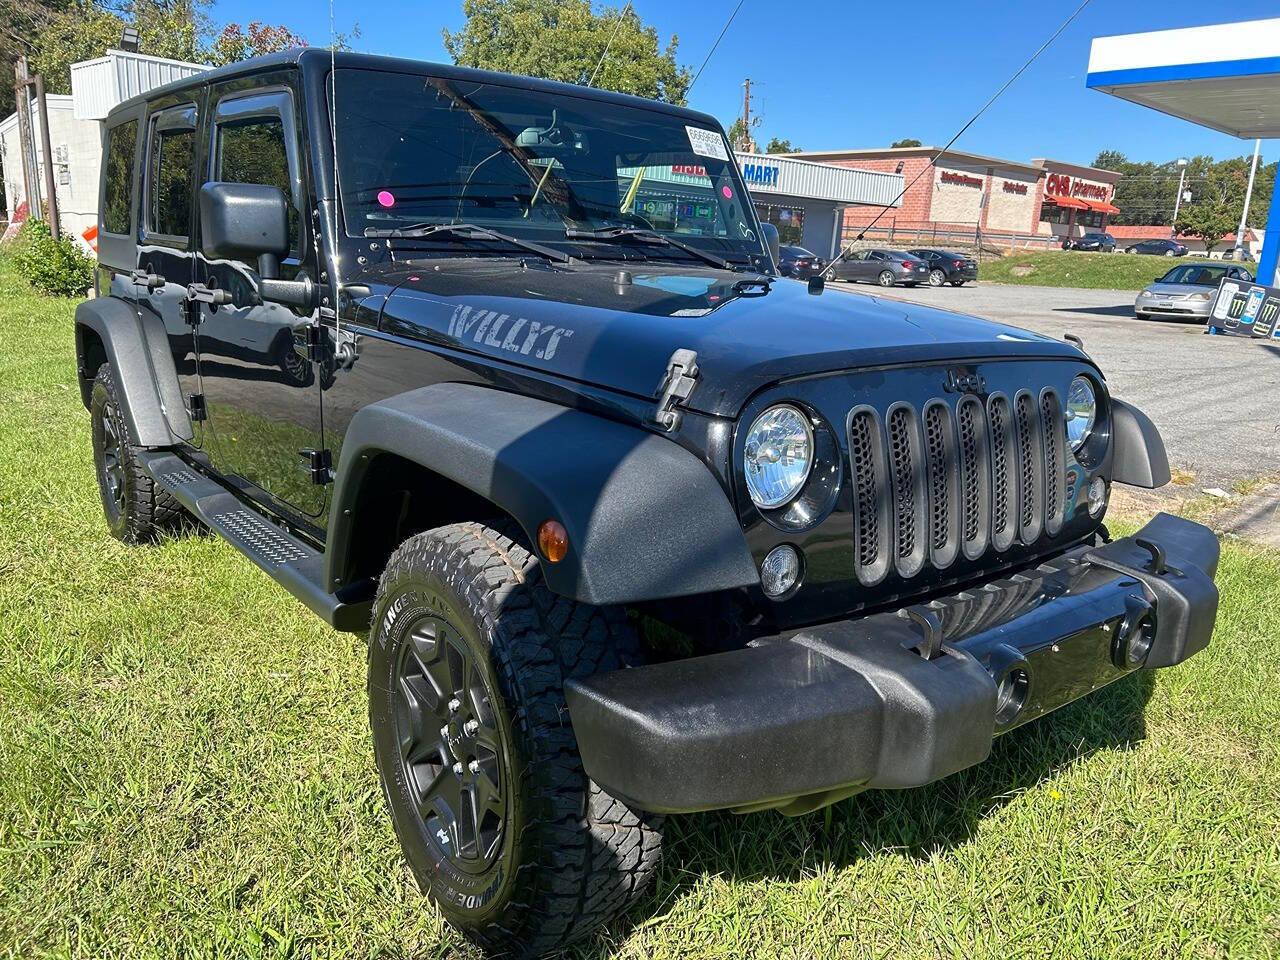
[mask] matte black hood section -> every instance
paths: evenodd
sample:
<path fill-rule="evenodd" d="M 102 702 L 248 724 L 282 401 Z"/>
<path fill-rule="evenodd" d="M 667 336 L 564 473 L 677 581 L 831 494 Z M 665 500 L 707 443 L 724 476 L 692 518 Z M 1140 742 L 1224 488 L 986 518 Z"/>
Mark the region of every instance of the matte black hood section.
<path fill-rule="evenodd" d="M 384 304 L 379 327 L 385 332 L 489 356 L 600 387 L 643 397 L 654 396 L 674 349 L 696 350 L 702 378 L 687 406 L 708 414 L 734 417 L 748 397 L 764 386 L 796 376 L 885 365 L 1018 356 L 1082 358 L 1068 343 L 946 310 L 906 303 L 885 296 L 830 288 L 815 297 L 802 282 L 779 278 L 762 287 L 748 274 L 665 263 L 592 263 L 563 266 L 532 260 L 478 259 L 421 260 L 376 266 L 354 281 L 392 289 Z"/>

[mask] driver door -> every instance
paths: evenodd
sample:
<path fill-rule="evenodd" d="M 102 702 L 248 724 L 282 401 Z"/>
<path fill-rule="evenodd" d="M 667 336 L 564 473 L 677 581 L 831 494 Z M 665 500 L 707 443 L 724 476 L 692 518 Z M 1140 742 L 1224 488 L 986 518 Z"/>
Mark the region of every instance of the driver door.
<path fill-rule="evenodd" d="M 311 324 L 311 314 L 257 297 L 257 263 L 200 256 L 198 264 L 199 282 L 231 291 L 233 303 L 212 308 L 202 303 L 203 319 L 200 325 L 200 368 L 215 444 L 214 457 L 219 469 L 243 492 L 273 508 L 285 506 L 290 513 L 314 519 L 324 514 L 327 485 L 313 481 L 304 452 L 323 450 L 320 377 L 305 352 L 305 329 Z M 313 267 L 303 213 L 306 192 L 296 99 L 288 83 L 264 86 L 260 79 L 250 88 L 234 80 L 211 88 L 203 181 L 274 185 L 289 199 L 289 255 L 280 261 L 280 278 L 288 280 Z"/>

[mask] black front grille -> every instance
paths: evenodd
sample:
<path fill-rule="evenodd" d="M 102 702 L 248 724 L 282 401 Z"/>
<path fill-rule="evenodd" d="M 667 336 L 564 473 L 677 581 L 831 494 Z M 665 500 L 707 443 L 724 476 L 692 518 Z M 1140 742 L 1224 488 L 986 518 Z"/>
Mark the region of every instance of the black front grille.
<path fill-rule="evenodd" d="M 1055 391 L 1045 388 L 1038 397 L 1023 389 L 1011 397 L 995 392 L 984 403 L 974 395 L 928 401 L 921 412 L 906 402 L 893 403 L 883 414 L 868 405 L 855 408 L 848 420 L 853 495 L 856 575 L 867 586 L 880 582 L 891 568 L 907 579 L 928 566 L 942 570 L 960 555 L 975 561 L 991 550 L 1000 553 L 1019 543 L 1031 545 L 1046 533 L 1054 536 L 1063 526 L 1065 507 L 1065 441 L 1061 404 Z"/>

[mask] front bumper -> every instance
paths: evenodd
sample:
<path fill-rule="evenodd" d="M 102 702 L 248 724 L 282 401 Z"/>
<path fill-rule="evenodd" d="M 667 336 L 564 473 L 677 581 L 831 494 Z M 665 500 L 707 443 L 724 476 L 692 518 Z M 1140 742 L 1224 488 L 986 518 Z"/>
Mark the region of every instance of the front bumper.
<path fill-rule="evenodd" d="M 567 685 L 568 706 L 586 771 L 602 788 L 642 809 L 664 813 L 726 808 L 742 811 L 777 807 L 785 813 L 801 813 L 868 788 L 914 788 L 985 760 L 994 736 L 1049 712 L 1142 667 L 1167 667 L 1178 663 L 1207 646 L 1216 617 L 1218 541 L 1206 527 L 1161 513 L 1137 534 L 1100 547 L 1081 546 L 1032 570 L 908 610 L 816 626 L 729 652 L 596 675 Z"/>
<path fill-rule="evenodd" d="M 1213 300 L 1178 299 L 1156 296 L 1146 298 L 1139 296 L 1135 301 L 1135 312 L 1156 316 L 1167 316 L 1205 320 L 1209 317 L 1213 304 Z"/>

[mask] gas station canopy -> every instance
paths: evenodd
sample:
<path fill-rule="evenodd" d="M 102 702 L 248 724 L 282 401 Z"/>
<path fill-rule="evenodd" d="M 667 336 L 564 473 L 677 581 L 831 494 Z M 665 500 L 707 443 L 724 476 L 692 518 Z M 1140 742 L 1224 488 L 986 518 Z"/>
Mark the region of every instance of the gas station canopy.
<path fill-rule="evenodd" d="M 1248 139 L 1280 137 L 1280 18 L 1096 38 L 1092 41 L 1086 83 L 1088 87 L 1230 135 Z M 1280 179 L 1273 194 L 1258 271 L 1259 282 L 1274 284 L 1280 252 Z"/>
<path fill-rule="evenodd" d="M 1096 38 L 1092 42 L 1086 86 L 1240 138 L 1280 138 L 1280 18 Z"/>

